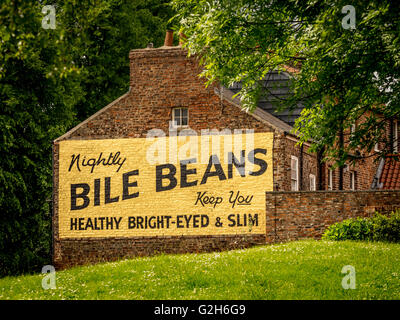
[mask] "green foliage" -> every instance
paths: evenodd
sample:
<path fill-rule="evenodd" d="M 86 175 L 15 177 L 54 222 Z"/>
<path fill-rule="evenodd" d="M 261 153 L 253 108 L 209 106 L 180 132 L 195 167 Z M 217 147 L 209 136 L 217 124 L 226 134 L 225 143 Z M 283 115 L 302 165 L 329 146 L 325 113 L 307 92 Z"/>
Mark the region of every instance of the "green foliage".
<path fill-rule="evenodd" d="M 324 240 L 334 240 L 338 241 L 343 240 L 362 240 L 375 241 L 396 242 L 400 242 L 400 209 L 388 215 L 383 215 L 378 213 L 370 218 L 366 218 L 348 219 L 330 226 L 326 229 L 322 237 Z"/>
<path fill-rule="evenodd" d="M 372 222 L 370 219 L 360 218 L 355 219 L 348 219 L 338 223 L 331 225 L 324 233 L 322 238 L 325 240 L 370 240 L 372 233 Z"/>
<path fill-rule="evenodd" d="M 335 160 L 338 164 L 364 156 L 373 151 L 376 143 L 381 142 L 381 156 L 391 152 L 390 142 L 386 138 L 384 126 L 387 119 L 400 118 L 400 45 L 400 7 L 390 0 L 368 1 L 352 1 L 356 14 L 356 29 L 343 29 L 342 20 L 346 16 L 341 9 L 350 3 L 344 0 L 314 1 L 290 0 L 286 1 L 244 0 L 235 1 L 227 0 L 172 0 L 173 6 L 177 12 L 174 22 L 187 37 L 186 46 L 191 54 L 199 54 L 206 68 L 203 74 L 210 82 L 219 81 L 225 86 L 241 80 L 243 87 L 240 93 L 243 107 L 253 111 L 261 95 L 268 94 L 268 89 L 263 87 L 264 82 L 260 81 L 271 70 L 292 71 L 292 67 L 300 68 L 299 72 L 293 73 L 292 95 L 276 105 L 276 109 L 293 108 L 301 101 L 306 108 L 293 129 L 301 138 L 301 142 L 312 141 L 312 150 L 317 151 L 326 146 L 338 146 L 325 149 L 325 158 Z M 354 122 L 360 123 L 353 135 L 346 133 Z M 343 144 L 339 137 L 341 132 L 345 132 Z"/>
<path fill-rule="evenodd" d="M 372 239 L 376 241 L 400 242 L 400 210 L 396 210 L 398 211 L 394 212 L 389 216 L 378 214 L 372 219 L 373 223 L 372 235 Z"/>
<path fill-rule="evenodd" d="M 41 27 L 41 7 L 38 1 L 13 1 L 7 0 L 0 3 L 0 110 L 0 213 L 0 276 L 36 270 L 48 262 L 50 257 L 51 231 L 49 203 L 51 199 L 51 141 L 63 132 L 71 125 L 74 114 L 74 101 L 78 99 L 80 92 L 78 81 L 78 71 L 71 63 L 59 29 L 50 32 Z"/>
<path fill-rule="evenodd" d="M 347 300 L 366 299 L 400 299 L 399 267 L 400 263 L 400 244 L 394 244 L 378 242 L 330 241 L 298 241 L 282 244 L 274 244 L 241 250 L 213 253 L 177 255 L 163 255 L 152 257 L 140 257 L 128 260 L 74 268 L 56 272 L 56 289 L 43 290 L 41 284 L 43 275 L 0 278 L 0 300 L 7 299 L 102 299 L 145 300 L 149 299 L 162 300 L 181 299 L 185 300 L 208 299 L 224 300 L 317 299 L 343 299 Z M 356 290 L 346 290 L 342 288 L 341 281 L 346 274 L 341 273 L 342 267 L 350 264 L 356 268 Z"/>
<path fill-rule="evenodd" d="M 129 90 L 129 50 L 137 48 L 145 48 L 150 41 L 155 47 L 163 45 L 168 20 L 172 15 L 172 8 L 167 5 L 165 0 L 94 0 L 90 1 L 72 0 L 56 0 L 56 4 L 59 22 L 65 30 L 64 35 L 66 44 L 68 43 L 74 64 L 82 70 L 81 83 L 83 93 L 76 105 L 77 114 L 76 125 Z"/>
<path fill-rule="evenodd" d="M 0 4 L 0 140 L 0 276 L 37 271 L 44 265 L 50 263 L 51 237 L 52 141 L 72 127 L 126 91 L 129 85 L 129 50 L 145 46 L 150 40 L 157 45 L 161 44 L 171 9 L 161 0 L 144 1 L 118 0 L 65 1 L 3 0 Z M 56 29 L 43 29 L 40 24 L 43 18 L 42 9 L 47 3 L 56 7 Z"/>

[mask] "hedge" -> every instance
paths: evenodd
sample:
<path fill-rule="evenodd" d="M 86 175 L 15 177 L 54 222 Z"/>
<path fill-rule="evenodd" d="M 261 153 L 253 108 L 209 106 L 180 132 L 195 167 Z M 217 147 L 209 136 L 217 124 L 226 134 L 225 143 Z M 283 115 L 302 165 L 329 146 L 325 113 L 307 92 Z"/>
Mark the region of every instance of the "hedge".
<path fill-rule="evenodd" d="M 337 241 L 344 240 L 378 241 L 391 242 L 400 242 L 400 209 L 388 215 L 377 213 L 372 217 L 368 218 L 355 218 L 347 219 L 329 226 L 325 231 L 322 237 L 325 240 L 333 240 Z"/>

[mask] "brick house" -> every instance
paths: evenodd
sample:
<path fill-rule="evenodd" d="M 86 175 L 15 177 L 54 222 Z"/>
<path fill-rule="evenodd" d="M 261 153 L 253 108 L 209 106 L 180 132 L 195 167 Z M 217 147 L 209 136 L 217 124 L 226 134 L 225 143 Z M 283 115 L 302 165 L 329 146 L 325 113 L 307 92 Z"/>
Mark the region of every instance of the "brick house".
<path fill-rule="evenodd" d="M 371 190 L 388 189 L 396 190 L 400 189 L 400 176 L 399 171 L 400 163 L 398 142 L 400 134 L 400 130 L 398 125 L 399 121 L 396 119 L 391 119 L 385 124 L 386 131 L 382 142 L 375 145 L 374 150 L 369 153 L 362 150 L 356 151 L 360 157 L 354 164 L 347 164 L 341 168 L 334 168 L 328 163 L 324 165 L 323 178 L 325 187 L 321 190 Z M 392 153 L 384 158 L 379 160 L 376 154 L 384 145 L 388 146 Z M 351 135 L 351 131 L 359 124 L 355 123 L 346 133 Z"/>
<path fill-rule="evenodd" d="M 303 108 L 300 104 L 293 112 L 284 111 L 279 113 L 274 113 L 272 102 L 267 99 L 260 101 L 254 113 L 246 113 L 241 108 L 240 100 L 233 95 L 240 89 L 240 84 L 227 89 L 215 83 L 205 88 L 204 82 L 198 75 L 201 71 L 201 67 L 195 57 L 188 58 L 186 51 L 179 46 L 173 46 L 171 35 L 167 33 L 165 45 L 159 48 L 147 48 L 130 51 L 130 82 L 129 91 L 54 141 L 54 147 L 57 151 L 59 141 L 70 139 L 97 139 L 146 137 L 149 130 L 156 128 L 168 133 L 172 122 L 179 128 L 189 128 L 198 132 L 207 129 L 228 130 L 243 129 L 254 129 L 254 132 L 274 132 L 273 159 L 274 191 L 325 190 L 350 190 L 354 189 L 363 190 L 387 186 L 386 180 L 393 180 L 393 176 L 399 170 L 388 168 L 392 161 L 378 163 L 371 157 L 359 161 L 353 166 L 332 170 L 328 164 L 323 163 L 318 155 L 309 152 L 309 146 L 306 142 L 301 147 L 297 145 L 298 139 L 292 132 L 294 122 Z M 271 72 L 267 78 L 275 95 L 286 94 L 285 88 L 274 89 L 273 82 L 283 83 L 291 78 L 289 74 Z M 397 141 L 399 130 L 397 122 L 393 122 L 390 135 L 397 137 L 393 150 L 398 152 Z"/>
<path fill-rule="evenodd" d="M 159 252 L 172 253 L 198 252 L 242 248 L 267 242 L 283 241 L 309 237 L 319 238 L 327 225 L 348 217 L 363 216 L 379 208 L 394 209 L 399 207 L 398 192 L 386 191 L 293 193 L 280 191 L 325 190 L 331 186 L 334 191 L 338 189 L 338 176 L 336 171 L 329 171 L 329 165 L 322 162 L 318 155 L 309 152 L 309 145 L 297 146 L 298 138 L 291 132 L 293 124 L 303 108 L 300 104 L 292 113 L 285 112 L 274 113 L 271 99 L 262 100 L 252 114 L 244 112 L 238 99 L 233 96 L 240 88 L 240 84 L 227 89 L 215 84 L 205 87 L 204 81 L 198 75 L 201 71 L 201 67 L 195 57 L 187 58 L 187 52 L 179 46 L 172 46 L 172 42 L 167 41 L 163 47 L 132 50 L 130 54 L 130 80 L 129 91 L 54 141 L 53 147 L 53 264 L 58 268 L 64 268 L 78 264 L 94 263 L 141 255 L 151 255 Z M 61 185 L 66 191 L 62 178 L 67 172 L 66 168 L 60 173 L 62 163 L 60 153 L 63 144 L 78 142 L 70 140 L 82 140 L 87 145 L 96 145 L 92 140 L 103 139 L 145 138 L 150 130 L 157 128 L 168 135 L 189 128 L 199 133 L 208 129 L 224 130 L 251 129 L 256 133 L 273 133 L 272 157 L 273 183 L 259 189 L 266 192 L 265 233 L 225 234 L 218 232 L 211 234 L 168 235 L 155 233 L 144 236 L 134 232 L 127 237 L 123 235 L 98 237 L 60 236 L 60 202 L 64 196 L 58 191 Z M 400 162 L 386 160 L 376 164 L 370 157 L 343 171 L 343 189 L 370 189 L 371 185 L 383 189 L 400 188 Z M 274 89 L 273 83 L 284 83 L 290 79 L 290 74 L 270 72 L 268 82 L 275 95 L 286 94 L 284 85 Z M 159 202 L 152 201 L 149 206 L 155 206 L 155 211 L 160 211 Z M 98 215 L 106 215 L 111 215 L 115 212 L 111 209 Z M 96 190 L 92 207 L 99 205 L 100 201 L 96 204 Z M 356 182 L 351 185 L 352 171 Z M 69 218 L 69 213 L 61 218 Z M 93 183 L 96 187 L 96 178 Z"/>

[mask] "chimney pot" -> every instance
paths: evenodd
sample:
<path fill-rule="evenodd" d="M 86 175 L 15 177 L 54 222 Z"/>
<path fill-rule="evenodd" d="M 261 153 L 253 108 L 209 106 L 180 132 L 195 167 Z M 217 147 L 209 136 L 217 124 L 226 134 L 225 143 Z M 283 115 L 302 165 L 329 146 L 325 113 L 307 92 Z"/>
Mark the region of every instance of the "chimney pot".
<path fill-rule="evenodd" d="M 164 46 L 173 46 L 173 30 L 167 30 L 166 33 L 164 44 Z"/>

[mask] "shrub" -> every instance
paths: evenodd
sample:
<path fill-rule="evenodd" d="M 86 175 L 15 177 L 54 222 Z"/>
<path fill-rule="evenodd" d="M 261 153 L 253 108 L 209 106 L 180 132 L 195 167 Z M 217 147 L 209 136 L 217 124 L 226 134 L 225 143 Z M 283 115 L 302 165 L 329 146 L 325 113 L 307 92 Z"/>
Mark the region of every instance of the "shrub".
<path fill-rule="evenodd" d="M 386 216 L 381 214 L 377 214 L 371 219 L 373 222 L 373 231 L 372 229 L 373 240 L 378 241 L 396 242 L 400 242 L 400 210 L 395 211 L 390 216 Z"/>
<path fill-rule="evenodd" d="M 337 240 L 335 241 L 344 240 L 370 240 L 372 236 L 372 222 L 370 219 L 362 218 L 358 218 L 356 219 L 347 219 L 329 226 L 327 230 L 323 234 L 322 238 L 328 240 Z"/>
<path fill-rule="evenodd" d="M 392 242 L 400 242 L 400 209 L 388 215 L 384 215 L 377 213 L 372 218 L 360 218 L 343 220 L 328 227 L 323 234 L 322 239 L 327 240 L 333 240 L 337 241 L 344 240 L 364 240 Z"/>

